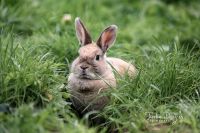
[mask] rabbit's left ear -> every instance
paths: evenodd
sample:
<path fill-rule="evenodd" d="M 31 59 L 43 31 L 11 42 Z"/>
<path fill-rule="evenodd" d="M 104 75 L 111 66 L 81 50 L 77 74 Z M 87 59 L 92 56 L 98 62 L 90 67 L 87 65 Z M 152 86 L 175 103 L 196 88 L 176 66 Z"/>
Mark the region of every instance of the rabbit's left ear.
<path fill-rule="evenodd" d="M 76 35 L 78 39 L 81 46 L 82 46 L 92 43 L 92 41 L 91 37 L 89 33 L 80 19 L 80 18 L 77 17 L 75 20 L 75 23 Z"/>
<path fill-rule="evenodd" d="M 101 48 L 104 53 L 106 52 L 109 47 L 113 44 L 116 39 L 117 26 L 116 25 L 112 25 L 108 27 L 101 33 L 101 34 L 98 40 L 97 41 L 97 45 Z"/>

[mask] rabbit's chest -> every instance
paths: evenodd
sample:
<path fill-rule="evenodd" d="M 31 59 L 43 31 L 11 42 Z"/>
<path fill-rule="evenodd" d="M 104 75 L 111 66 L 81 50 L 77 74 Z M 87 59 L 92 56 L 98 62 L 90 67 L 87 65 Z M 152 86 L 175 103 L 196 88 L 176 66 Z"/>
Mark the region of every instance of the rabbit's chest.
<path fill-rule="evenodd" d="M 90 80 L 77 78 L 72 72 L 69 76 L 68 81 L 68 88 L 70 93 L 72 97 L 71 97 L 73 104 L 77 110 L 85 110 L 86 107 L 88 111 L 89 110 L 97 110 L 101 109 L 107 104 L 109 100 L 108 97 L 99 94 L 110 88 L 111 86 L 114 87 L 116 86 L 116 80 L 113 78 L 109 78 L 114 76 L 112 75 L 108 75 L 109 80 Z"/>

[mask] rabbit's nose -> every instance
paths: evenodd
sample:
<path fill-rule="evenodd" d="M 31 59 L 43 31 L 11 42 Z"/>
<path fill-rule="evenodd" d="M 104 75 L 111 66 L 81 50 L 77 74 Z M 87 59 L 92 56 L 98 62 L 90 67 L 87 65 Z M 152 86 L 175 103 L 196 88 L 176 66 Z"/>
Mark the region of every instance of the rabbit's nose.
<path fill-rule="evenodd" d="M 85 70 L 89 67 L 87 66 L 81 66 L 79 67 L 83 70 Z"/>

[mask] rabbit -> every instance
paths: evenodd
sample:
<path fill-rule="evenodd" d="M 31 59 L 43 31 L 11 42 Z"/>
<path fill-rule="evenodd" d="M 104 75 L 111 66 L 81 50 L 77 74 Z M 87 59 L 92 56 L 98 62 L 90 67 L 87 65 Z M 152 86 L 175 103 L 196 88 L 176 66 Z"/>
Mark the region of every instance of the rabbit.
<path fill-rule="evenodd" d="M 106 57 L 106 52 L 111 46 L 115 42 L 116 38 L 117 26 L 115 25 L 111 25 L 104 30 L 101 34 L 99 38 L 96 43 L 92 41 L 91 36 L 78 16 L 75 20 L 76 35 L 80 43 L 79 56 L 73 61 L 68 79 L 68 88 L 71 95 L 71 99 L 72 103 L 77 110 L 82 113 L 97 110 L 102 110 L 107 104 L 109 102 L 109 98 L 106 96 L 100 96 L 99 94 L 111 88 L 116 88 L 116 79 L 113 70 L 114 69 L 122 76 L 126 74 L 126 73 L 130 76 L 136 76 L 136 67 L 133 65 L 122 60 L 122 59 L 111 57 Z"/>

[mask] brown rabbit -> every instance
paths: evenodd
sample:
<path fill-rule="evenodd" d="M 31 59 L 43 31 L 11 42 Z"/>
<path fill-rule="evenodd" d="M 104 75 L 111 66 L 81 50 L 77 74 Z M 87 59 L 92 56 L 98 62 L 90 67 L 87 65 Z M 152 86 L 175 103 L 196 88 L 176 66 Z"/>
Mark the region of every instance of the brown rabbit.
<path fill-rule="evenodd" d="M 113 72 L 113 68 L 122 76 L 127 73 L 130 76 L 136 76 L 136 69 L 133 65 L 122 60 L 117 58 L 110 58 L 106 57 L 106 52 L 110 46 L 114 43 L 116 37 L 117 25 L 112 25 L 106 28 L 101 34 L 99 38 L 96 43 L 92 41 L 91 37 L 83 24 L 79 18 L 75 18 L 75 24 L 76 34 L 78 39 L 81 46 L 79 50 L 79 56 L 73 62 L 71 68 L 71 72 L 68 79 L 69 91 L 72 96 L 72 102 L 74 106 L 78 111 L 83 113 L 94 110 L 101 110 L 108 102 L 108 97 L 103 96 L 99 98 L 99 93 L 106 90 L 110 88 L 116 88 L 116 81 L 115 76 Z"/>

